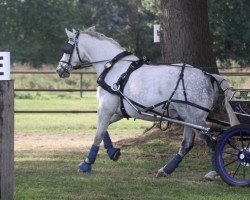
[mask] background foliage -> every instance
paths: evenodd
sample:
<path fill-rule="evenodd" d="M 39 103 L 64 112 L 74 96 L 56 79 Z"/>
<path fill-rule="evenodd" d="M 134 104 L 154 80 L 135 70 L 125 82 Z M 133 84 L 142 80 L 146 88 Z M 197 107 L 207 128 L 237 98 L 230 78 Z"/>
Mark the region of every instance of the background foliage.
<path fill-rule="evenodd" d="M 161 56 L 159 44 L 153 44 L 153 24 L 159 23 L 159 13 L 160 11 L 159 0 L 130 0 L 126 1 L 118 0 L 48 0 L 0 0 L 0 51 L 12 51 L 12 61 L 31 64 L 35 67 L 39 67 L 43 64 L 53 64 L 57 63 L 61 56 L 61 46 L 66 37 L 64 31 L 65 27 L 70 28 L 81 29 L 95 25 L 97 30 L 119 41 L 122 45 L 139 56 L 146 55 L 154 61 L 161 61 Z M 224 63 L 228 63 L 231 60 L 235 60 L 245 65 L 250 63 L 249 53 L 250 33 L 249 11 L 250 5 L 250 1 L 246 0 L 208 0 L 209 4 L 209 11 L 211 30 L 214 37 L 214 50 L 216 57 Z"/>
<path fill-rule="evenodd" d="M 219 60 L 224 62 L 224 66 L 228 65 L 230 60 L 234 60 L 239 62 L 243 66 L 249 64 L 250 60 L 250 20 L 249 22 L 250 16 L 250 0 L 222 0 L 218 1 L 214 0 L 209 0 L 209 10 L 210 24 L 210 28 L 213 34 L 214 46 L 213 45 L 214 52 L 216 56 Z"/>

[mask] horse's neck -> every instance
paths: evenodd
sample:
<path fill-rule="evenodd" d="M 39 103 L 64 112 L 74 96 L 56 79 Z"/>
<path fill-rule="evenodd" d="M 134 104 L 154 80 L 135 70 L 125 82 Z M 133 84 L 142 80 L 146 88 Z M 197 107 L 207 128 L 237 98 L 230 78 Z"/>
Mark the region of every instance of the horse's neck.
<path fill-rule="evenodd" d="M 92 36 L 86 35 L 85 34 L 86 39 L 84 39 L 82 43 L 84 48 L 86 48 L 87 56 L 89 58 L 87 58 L 89 62 L 95 62 L 107 60 L 111 60 L 117 55 L 123 51 L 125 51 L 123 49 L 110 41 L 103 39 L 105 40 L 101 40 Z M 105 62 L 99 62 L 101 63 L 97 63 L 93 64 L 98 77 L 101 74 L 104 69 Z"/>

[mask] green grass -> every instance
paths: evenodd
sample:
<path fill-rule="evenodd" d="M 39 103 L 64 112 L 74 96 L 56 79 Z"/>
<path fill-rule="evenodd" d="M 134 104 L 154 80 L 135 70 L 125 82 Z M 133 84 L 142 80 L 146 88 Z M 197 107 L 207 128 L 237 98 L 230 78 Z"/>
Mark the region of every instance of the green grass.
<path fill-rule="evenodd" d="M 94 133 L 97 127 L 97 118 L 95 114 L 15 114 L 15 132 L 36 133 L 47 133 L 45 132 L 54 133 L 67 133 L 71 131 L 75 132 Z M 139 120 L 136 123 L 132 120 L 128 120 L 124 119 L 114 124 L 109 127 L 109 130 L 115 132 L 115 131 L 122 132 L 127 132 L 139 134 L 146 128 L 150 126 L 153 122 L 147 122 Z"/>
<path fill-rule="evenodd" d="M 42 133 L 48 132 L 53 133 L 63 133 L 72 131 L 75 132 L 85 132 L 92 133 L 96 130 L 97 126 L 97 114 L 21 114 L 15 114 L 15 128 L 16 132 L 35 133 L 37 132 Z M 37 95 L 37 93 L 25 93 L 19 94 L 15 100 L 15 110 L 97 110 L 97 102 L 95 97 L 95 93 L 84 93 L 83 98 L 80 98 L 78 94 L 65 95 L 64 93 L 58 94 L 47 94 Z M 131 120 L 124 119 L 110 126 L 109 130 L 114 131 L 124 132 L 129 131 L 137 134 L 142 132 L 142 130 L 146 128 L 153 123 L 139 120 L 135 123 Z M 30 96 L 26 98 L 19 97 L 26 95 Z"/>
<path fill-rule="evenodd" d="M 16 180 L 15 199 L 62 199 L 121 199 L 188 199 L 192 200 L 195 199 L 199 200 L 203 199 L 248 200 L 250 193 L 249 188 L 229 187 L 220 180 L 213 182 L 206 182 L 202 180 L 202 176 L 209 170 L 208 162 L 209 164 L 208 155 L 204 149 L 205 148 L 195 147 L 192 153 L 188 156 L 174 173 L 169 178 L 156 178 L 155 174 L 158 168 L 162 167 L 169 158 L 160 159 L 156 157 L 144 156 L 140 153 L 145 152 L 140 145 L 136 147 L 122 148 L 122 158 L 117 162 L 113 162 L 109 160 L 105 152 L 101 150 L 96 162 L 93 166 L 93 170 L 91 174 L 83 174 L 77 172 L 77 166 L 82 155 L 78 152 L 47 152 L 39 153 L 25 152 L 18 153 L 17 151 L 15 162 Z M 154 151 L 150 150 L 151 153 L 157 153 L 157 150 Z M 143 144 L 151 148 L 150 144 Z M 177 148 L 171 150 L 176 153 Z M 84 152 L 85 156 L 88 153 Z"/>
<path fill-rule="evenodd" d="M 80 88 L 80 75 L 78 74 L 71 74 L 70 78 L 66 79 L 60 79 L 56 72 L 54 73 L 56 74 L 12 74 L 11 77 L 15 82 L 15 88 L 20 88 L 24 89 L 24 88 L 28 89 L 32 88 L 41 89 L 73 89 Z M 83 75 L 82 84 L 85 89 L 91 88 L 95 88 L 97 86 L 96 81 L 96 75 Z M 40 70 L 29 69 L 28 67 L 27 71 L 38 71 Z M 46 70 L 45 68 L 45 71 L 55 71 L 55 69 L 50 69 Z M 21 69 L 16 69 L 17 72 Z M 24 70 L 26 69 L 22 69 L 20 70 Z"/>

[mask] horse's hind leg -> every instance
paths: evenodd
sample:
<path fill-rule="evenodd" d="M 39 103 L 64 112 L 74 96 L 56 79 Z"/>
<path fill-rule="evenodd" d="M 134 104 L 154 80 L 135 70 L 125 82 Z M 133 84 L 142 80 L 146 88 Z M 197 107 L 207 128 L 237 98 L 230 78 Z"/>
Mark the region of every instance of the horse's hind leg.
<path fill-rule="evenodd" d="M 212 142 L 212 140 L 208 135 L 200 134 L 201 137 L 208 147 L 211 154 L 211 159 L 212 167 L 211 171 L 207 173 L 204 177 L 205 179 L 210 181 L 214 181 L 218 175 L 216 163 L 215 152 L 215 144 L 213 140 Z M 203 126 L 207 127 L 205 126 L 207 126 L 205 122 L 204 121 Z"/>
<path fill-rule="evenodd" d="M 110 159 L 114 161 L 117 161 L 121 155 L 120 150 L 121 149 L 113 147 L 113 145 L 110 137 L 108 131 L 106 131 L 103 136 L 103 140 L 105 149 L 107 150 L 107 153 Z M 122 115 L 114 114 L 111 119 L 110 122 L 110 124 L 118 121 L 122 119 L 123 117 Z"/>
<path fill-rule="evenodd" d="M 194 132 L 192 128 L 186 126 L 184 127 L 183 138 L 179 152 L 162 168 L 159 170 L 156 176 L 159 177 L 161 177 L 169 175 L 177 168 L 179 164 L 182 160 L 185 155 L 191 150 L 194 144 L 195 133 Z"/>

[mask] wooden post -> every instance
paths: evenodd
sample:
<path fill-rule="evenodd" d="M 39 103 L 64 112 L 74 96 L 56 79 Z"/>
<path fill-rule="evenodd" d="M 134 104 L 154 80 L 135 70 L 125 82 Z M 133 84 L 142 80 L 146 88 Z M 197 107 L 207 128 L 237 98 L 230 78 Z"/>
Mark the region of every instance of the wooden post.
<path fill-rule="evenodd" d="M 1 80 L 0 83 L 0 200 L 11 200 L 15 197 L 13 195 L 14 193 L 14 82 L 10 80 Z"/>
<path fill-rule="evenodd" d="M 83 82 L 82 84 L 83 79 L 83 75 L 84 74 L 80 73 L 80 88 L 82 91 L 83 87 Z M 80 91 L 80 96 L 82 99 L 82 93 L 84 92 Z"/>

